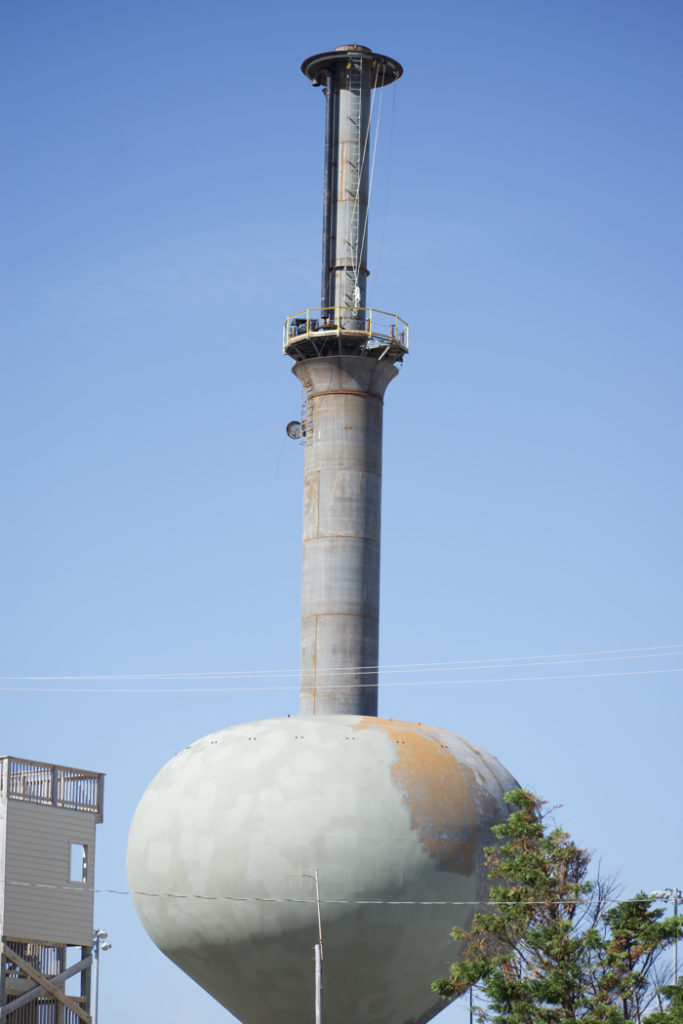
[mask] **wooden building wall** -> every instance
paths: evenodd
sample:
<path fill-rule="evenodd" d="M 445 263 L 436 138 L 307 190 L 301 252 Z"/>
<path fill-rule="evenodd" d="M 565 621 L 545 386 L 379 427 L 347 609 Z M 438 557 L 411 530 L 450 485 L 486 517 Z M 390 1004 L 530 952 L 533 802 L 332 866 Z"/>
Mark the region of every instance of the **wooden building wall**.
<path fill-rule="evenodd" d="M 6 936 L 27 941 L 90 946 L 92 938 L 96 814 L 9 798 L 4 802 L 5 822 L 0 824 L 0 837 L 4 823 L 4 882 L 0 871 L 0 889 L 4 888 L 4 906 L 1 910 L 0 932 Z M 70 881 L 72 844 L 82 845 L 88 850 L 85 881 Z"/>
<path fill-rule="evenodd" d="M 4 933 L 4 912 L 5 890 L 4 880 L 5 876 L 5 848 L 6 844 L 5 840 L 6 830 L 6 808 L 7 802 L 2 792 L 0 792 L 0 938 Z M 0 766 L 0 774 L 2 771 L 2 766 Z"/>

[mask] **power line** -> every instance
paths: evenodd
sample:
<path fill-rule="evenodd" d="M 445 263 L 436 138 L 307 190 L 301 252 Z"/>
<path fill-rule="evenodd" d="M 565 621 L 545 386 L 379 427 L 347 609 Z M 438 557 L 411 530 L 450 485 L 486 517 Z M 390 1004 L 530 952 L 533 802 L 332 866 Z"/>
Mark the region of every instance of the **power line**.
<path fill-rule="evenodd" d="M 299 683 L 289 685 L 200 687 L 37 687 L 32 686 L 0 687 L 0 692 L 57 694 L 144 695 L 243 693 L 286 692 L 299 691 Z M 520 677 L 516 676 L 443 680 L 381 681 L 381 689 L 435 687 L 498 684 L 514 684 L 524 682 L 573 681 L 585 679 L 618 678 L 683 673 L 683 666 L 669 668 L 636 670 L 621 672 L 577 673 Z M 335 690 L 372 688 L 376 685 L 375 681 L 366 683 L 335 684 Z"/>
<path fill-rule="evenodd" d="M 568 901 L 560 900 L 494 900 L 490 899 L 472 900 L 432 900 L 330 897 L 304 896 L 245 896 L 204 894 L 106 888 L 84 887 L 85 893 L 101 895 L 140 896 L 153 898 L 184 899 L 245 903 L 301 904 L 358 905 L 435 906 L 470 906 L 474 907 L 491 906 L 558 906 Z M 624 899 L 613 897 L 601 897 L 597 899 L 571 899 L 572 905 L 587 905 L 630 903 L 654 903 L 653 897 L 637 897 Z M 7 884 L 23 888 L 73 891 L 74 886 L 14 881 L 8 880 Z"/>
<path fill-rule="evenodd" d="M 503 668 L 527 667 L 569 663 L 627 660 L 674 656 L 683 652 L 683 643 L 642 647 L 540 655 L 510 656 L 502 658 L 369 665 L 354 667 L 355 675 L 382 673 L 396 674 L 417 671 L 446 671 L 452 669 L 456 671 L 488 667 Z M 57 675 L 10 675 L 0 676 L 0 681 L 65 681 L 94 680 L 111 681 L 173 679 L 285 678 L 299 676 L 300 668 L 270 669 L 152 673 Z M 348 673 L 348 667 L 326 669 L 328 675 Z"/>

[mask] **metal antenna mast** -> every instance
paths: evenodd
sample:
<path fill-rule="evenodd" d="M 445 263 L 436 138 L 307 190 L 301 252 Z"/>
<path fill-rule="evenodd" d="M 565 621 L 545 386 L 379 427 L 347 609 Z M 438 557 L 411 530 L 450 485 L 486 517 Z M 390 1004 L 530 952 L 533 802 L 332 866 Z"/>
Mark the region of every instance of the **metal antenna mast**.
<path fill-rule="evenodd" d="M 301 70 L 317 86 L 323 86 L 326 98 L 321 306 L 287 318 L 283 350 L 295 360 L 294 371 L 306 393 L 303 574 L 301 650 L 301 713 L 377 714 L 382 417 L 383 395 L 408 349 L 408 325 L 399 317 L 366 308 L 368 198 L 370 170 L 369 137 L 372 90 L 396 81 L 403 72 L 399 62 L 355 44 L 307 58 Z"/>
<path fill-rule="evenodd" d="M 357 315 L 346 318 L 350 326 L 362 317 L 366 303 L 367 259 L 367 230 L 369 191 L 369 146 L 371 90 L 393 82 L 402 75 L 402 66 L 392 59 L 375 53 L 364 46 L 339 46 L 333 52 L 316 55 L 303 62 L 302 71 L 317 86 L 323 85 L 326 99 L 321 312 L 330 314 L 338 307 Z"/>

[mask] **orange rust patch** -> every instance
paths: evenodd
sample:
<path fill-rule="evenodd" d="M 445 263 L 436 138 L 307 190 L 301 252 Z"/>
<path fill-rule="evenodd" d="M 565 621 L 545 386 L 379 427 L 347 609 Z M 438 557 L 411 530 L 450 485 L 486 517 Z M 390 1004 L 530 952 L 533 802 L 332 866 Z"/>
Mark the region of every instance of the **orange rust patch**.
<path fill-rule="evenodd" d="M 413 827 L 418 834 L 421 843 L 435 861 L 439 869 L 467 875 L 472 871 L 476 842 L 469 790 L 478 785 L 478 780 L 467 766 L 460 764 L 450 749 L 442 742 L 443 738 L 438 731 L 426 726 L 388 720 L 366 718 L 352 728 L 357 729 L 379 728 L 396 747 L 398 758 L 391 768 L 391 775 L 411 813 Z"/>
<path fill-rule="evenodd" d="M 318 537 L 319 533 L 320 474 L 320 470 L 306 473 L 304 477 L 304 512 L 303 516 L 304 526 L 304 541 L 309 539 Z"/>

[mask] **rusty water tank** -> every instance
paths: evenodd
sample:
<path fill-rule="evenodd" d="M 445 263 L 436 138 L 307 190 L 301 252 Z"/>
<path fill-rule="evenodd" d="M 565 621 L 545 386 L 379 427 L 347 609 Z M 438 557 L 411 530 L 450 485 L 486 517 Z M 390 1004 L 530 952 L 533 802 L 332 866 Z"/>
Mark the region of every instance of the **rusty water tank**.
<path fill-rule="evenodd" d="M 314 947 L 319 938 L 314 876 L 318 871 L 324 957 L 324 1019 L 326 1024 L 423 1024 L 446 1005 L 430 989 L 431 980 L 446 973 L 457 952 L 449 932 L 454 925 L 466 925 L 488 890 L 483 848 L 492 841 L 491 826 L 508 816 L 502 795 L 517 784 L 500 763 L 478 746 L 442 729 L 372 717 L 319 715 L 265 720 L 228 728 L 203 738 L 174 757 L 147 788 L 133 821 L 128 850 L 129 879 L 139 917 L 158 948 L 245 1024 L 298 1024 L 314 1016 Z"/>

